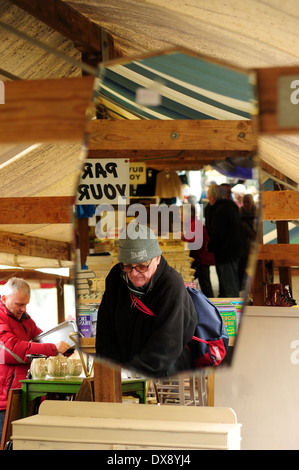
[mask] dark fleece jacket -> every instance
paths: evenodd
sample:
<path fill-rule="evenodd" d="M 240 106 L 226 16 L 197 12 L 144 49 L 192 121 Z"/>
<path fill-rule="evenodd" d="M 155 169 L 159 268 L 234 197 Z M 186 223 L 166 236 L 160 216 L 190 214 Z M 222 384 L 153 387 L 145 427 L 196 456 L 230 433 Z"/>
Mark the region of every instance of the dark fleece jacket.
<path fill-rule="evenodd" d="M 115 265 L 111 270 L 106 279 L 106 289 L 98 313 L 96 343 L 96 355 L 120 363 L 123 367 L 137 370 L 148 377 L 163 377 L 175 374 L 180 371 L 193 369 L 190 350 L 186 345 L 191 339 L 194 333 L 197 322 L 197 315 L 191 298 L 187 291 L 182 278 L 173 268 L 169 266 L 165 259 L 161 255 L 161 260 L 156 272 L 153 277 L 146 292 L 142 297 L 142 302 L 156 315 L 152 316 L 141 311 L 132 303 L 128 286 L 124 278 L 119 264 Z"/>

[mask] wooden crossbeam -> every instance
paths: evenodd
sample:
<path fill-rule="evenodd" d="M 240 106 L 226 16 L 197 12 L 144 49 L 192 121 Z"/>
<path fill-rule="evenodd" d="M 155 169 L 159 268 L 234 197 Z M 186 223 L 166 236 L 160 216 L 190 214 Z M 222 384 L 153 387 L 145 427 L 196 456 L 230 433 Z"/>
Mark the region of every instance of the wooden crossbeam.
<path fill-rule="evenodd" d="M 6 280 L 13 276 L 20 277 L 23 279 L 30 281 L 36 280 L 45 283 L 56 283 L 57 279 L 63 279 L 64 283 L 68 283 L 72 284 L 74 282 L 68 277 L 55 274 L 47 273 L 43 273 L 43 272 L 31 269 L 15 269 L 12 268 L 8 269 L 0 269 L 0 280 Z"/>
<path fill-rule="evenodd" d="M 294 266 L 299 266 L 299 244 L 260 244 L 258 248 L 257 260 L 272 260 L 275 262 L 275 266 L 286 267 Z"/>
<path fill-rule="evenodd" d="M 71 209 L 75 199 L 72 197 L 62 197 L 16 197 L 0 198 L 0 205 L 1 209 L 0 214 L 0 224 L 67 224 L 71 222 Z"/>
<path fill-rule="evenodd" d="M 39 80 L 21 80 L 9 82 L 5 82 L 5 104 L 1 105 L 0 120 L 0 143 L 13 143 L 60 142 L 82 142 L 86 124 L 86 111 L 91 98 L 94 81 L 94 77 L 86 76 L 85 77 Z"/>
<path fill-rule="evenodd" d="M 101 50 L 101 29 L 98 24 L 90 20 L 87 16 L 82 14 L 76 9 L 64 1 L 58 0 L 47 2 L 43 0 L 13 0 L 12 2 L 27 12 L 74 42 L 80 40 L 80 43 L 90 50 L 97 52 Z"/>
<path fill-rule="evenodd" d="M 115 121 L 105 120 L 94 120 L 87 123 L 88 141 L 88 148 L 91 150 L 153 150 L 157 151 L 164 150 L 171 150 L 175 151 L 186 150 L 229 151 L 255 151 L 257 143 L 252 121 L 247 120 L 235 121 L 200 120 L 177 120 L 173 121 L 167 120 L 119 120 Z"/>
<path fill-rule="evenodd" d="M 228 157 L 244 157 L 253 156 L 256 152 L 253 150 L 216 150 L 212 149 L 208 150 L 199 149 L 187 150 L 178 150 L 176 149 L 172 150 L 162 149 L 158 151 L 157 150 L 147 149 L 144 150 L 140 149 L 109 150 L 105 149 L 88 149 L 88 158 L 105 158 L 103 159 L 127 158 L 134 162 L 147 162 L 150 164 L 154 161 L 158 162 L 163 161 L 164 164 L 168 160 L 175 162 L 175 161 L 179 162 L 184 161 L 194 163 L 203 161 L 210 163 L 214 160 L 222 160 Z"/>
<path fill-rule="evenodd" d="M 0 198 L 0 204 L 1 208 L 0 215 L 0 224 L 51 224 L 70 223 L 72 219 L 71 216 L 71 209 L 74 202 L 74 197 L 14 197 L 12 198 Z"/>
<path fill-rule="evenodd" d="M 27 236 L 1 231 L 0 232 L 0 252 L 16 255 L 20 255 L 67 261 L 71 261 L 70 248 L 70 244 L 63 242 L 42 239 L 35 237 Z"/>
<path fill-rule="evenodd" d="M 263 220 L 269 220 L 276 221 L 283 220 L 288 221 L 295 220 L 299 220 L 299 192 L 294 190 L 287 191 L 267 191 L 261 192 L 261 198 L 262 216 Z"/>

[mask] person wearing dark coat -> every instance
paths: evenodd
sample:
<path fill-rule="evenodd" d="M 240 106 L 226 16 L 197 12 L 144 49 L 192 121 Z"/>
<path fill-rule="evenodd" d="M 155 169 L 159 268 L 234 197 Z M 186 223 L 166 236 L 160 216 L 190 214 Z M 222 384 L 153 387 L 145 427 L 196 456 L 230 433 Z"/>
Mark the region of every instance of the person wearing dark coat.
<path fill-rule="evenodd" d="M 182 239 L 189 244 L 190 250 L 190 256 L 193 260 L 191 267 L 195 269 L 194 278 L 197 279 L 202 293 L 209 298 L 213 298 L 214 294 L 210 276 L 210 266 L 215 265 L 215 261 L 214 254 L 209 251 L 207 247 L 209 239 L 209 236 L 206 228 L 198 218 L 196 218 L 196 209 L 194 205 L 191 205 L 191 211 L 190 224 L 184 224 L 187 226 L 186 235 L 182 235 Z M 198 239 L 199 243 L 196 243 Z"/>
<path fill-rule="evenodd" d="M 248 261 L 249 254 L 253 244 L 256 238 L 257 230 L 257 208 L 254 202 L 252 194 L 245 194 L 243 197 L 243 205 L 239 209 L 240 218 L 241 222 L 241 226 L 243 234 L 243 242 L 240 259 L 239 260 L 239 276 L 240 290 L 245 288 L 247 279 L 246 268 Z"/>
<path fill-rule="evenodd" d="M 208 209 L 205 213 L 206 221 L 206 225 L 210 238 L 207 246 L 209 251 L 214 253 L 217 273 L 219 280 L 220 292 L 219 297 L 239 297 L 239 288 L 238 265 L 240 254 L 242 239 L 242 233 L 238 208 L 235 203 L 231 200 L 224 199 L 221 189 L 218 185 L 211 185 L 208 189 L 208 196 L 209 202 Z"/>
<path fill-rule="evenodd" d="M 106 288 L 98 311 L 96 339 L 96 356 L 120 364 L 126 369 L 134 370 L 150 377 L 165 377 L 173 375 L 181 371 L 193 369 L 190 349 L 187 345 L 194 333 L 197 322 L 197 314 L 191 298 L 179 273 L 170 266 L 162 255 L 158 241 L 150 228 L 135 223 L 133 232 L 139 236 L 130 237 L 126 232 L 126 237 L 119 240 L 119 263 L 112 268 L 106 279 Z"/>

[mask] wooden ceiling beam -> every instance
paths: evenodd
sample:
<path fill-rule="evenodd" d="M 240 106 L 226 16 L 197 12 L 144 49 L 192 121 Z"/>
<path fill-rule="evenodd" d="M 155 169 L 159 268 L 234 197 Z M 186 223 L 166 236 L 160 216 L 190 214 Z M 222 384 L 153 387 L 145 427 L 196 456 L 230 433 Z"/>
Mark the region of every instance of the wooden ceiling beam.
<path fill-rule="evenodd" d="M 284 267 L 299 266 L 299 244 L 262 244 L 258 246 L 257 260 L 272 260 L 275 262 L 275 266 Z"/>
<path fill-rule="evenodd" d="M 281 171 L 279 171 L 264 161 L 260 159 L 259 161 L 261 170 L 271 178 L 276 181 L 283 186 L 284 185 L 292 187 L 295 189 L 298 188 L 298 183 L 284 175 Z"/>
<path fill-rule="evenodd" d="M 68 3 L 60 0 L 53 0 L 49 1 L 41 0 L 12 0 L 12 3 L 24 10 L 28 13 L 60 33 L 67 38 L 76 43 L 80 40 L 80 47 L 89 52 L 93 51 L 97 52 L 101 51 L 101 27 Z"/>
<path fill-rule="evenodd" d="M 70 243 L 49 240 L 28 236 L 21 235 L 2 231 L 0 231 L 0 252 L 10 254 L 17 256 L 19 255 L 36 257 L 66 261 L 70 261 L 71 259 Z"/>
<path fill-rule="evenodd" d="M 28 281 L 34 281 L 36 280 L 41 282 L 50 283 L 55 283 L 57 279 L 63 278 L 64 283 L 71 284 L 74 282 L 67 276 L 62 276 L 57 274 L 45 273 L 37 270 L 27 269 L 16 269 L 10 268 L 12 269 L 0 269 L 0 280 L 2 281 L 7 280 L 11 277 L 19 277 Z"/>
<path fill-rule="evenodd" d="M 0 217 L 0 224 L 52 224 L 71 223 L 72 219 L 71 214 L 71 209 L 74 202 L 74 197 L 13 197 L 11 198 L 1 198 L 0 201 L 1 206 Z"/>
<path fill-rule="evenodd" d="M 263 191 L 260 193 L 261 195 L 262 219 L 264 220 L 281 221 L 279 220 L 286 221 L 299 220 L 299 192 L 294 190 L 289 190 L 285 191 Z"/>
<path fill-rule="evenodd" d="M 150 165 L 152 161 L 157 161 L 157 162 L 169 160 L 173 163 L 175 162 L 186 161 L 190 160 L 196 162 L 203 161 L 210 162 L 214 160 L 221 160 L 230 157 L 247 157 L 255 155 L 255 151 L 249 150 L 233 150 L 229 151 L 219 150 L 203 150 L 199 149 L 191 150 L 134 150 L 100 150 L 92 149 L 88 151 L 88 158 L 93 158 L 97 159 L 102 158 L 107 159 L 128 158 L 132 162 L 148 162 Z"/>
<path fill-rule="evenodd" d="M 201 150 L 229 152 L 233 151 L 255 151 L 257 143 L 253 122 L 248 120 L 232 121 L 206 120 L 118 120 L 114 121 L 106 120 L 92 120 L 87 123 L 88 143 L 88 149 L 93 150 L 156 150 L 154 151 L 167 150 L 177 151 L 186 150 Z"/>
<path fill-rule="evenodd" d="M 0 121 L 0 143 L 11 143 L 15 144 L 22 143 L 51 142 L 82 142 L 86 125 L 86 111 L 91 99 L 94 79 L 91 75 L 83 77 L 39 80 L 24 80 L 5 82 L 5 104 L 1 106 Z"/>

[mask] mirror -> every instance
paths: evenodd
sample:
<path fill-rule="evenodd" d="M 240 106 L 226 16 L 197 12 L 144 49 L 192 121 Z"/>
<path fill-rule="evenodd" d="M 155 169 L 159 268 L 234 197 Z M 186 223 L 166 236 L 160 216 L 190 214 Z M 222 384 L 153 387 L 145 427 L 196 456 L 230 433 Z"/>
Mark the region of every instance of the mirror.
<path fill-rule="evenodd" d="M 147 377 L 163 377 L 194 369 L 187 353 L 182 352 L 194 326 L 189 309 L 179 304 L 189 305 L 186 286 L 199 288 L 216 305 L 225 325 L 229 340 L 228 350 L 221 366 L 231 364 L 244 306 L 250 301 L 250 278 L 253 272 L 259 205 L 259 193 L 255 129 L 256 103 L 254 74 L 183 50 L 173 50 L 136 58 L 100 64 L 94 88 L 94 99 L 89 111 L 87 144 L 88 151 L 78 183 L 76 198 L 76 266 L 77 323 L 82 334 L 81 350 L 95 354 L 97 359 Z M 129 232 L 136 222 L 151 229 L 157 237 L 162 255 L 160 259 L 159 249 L 146 247 L 153 255 L 146 261 L 138 257 L 138 248 L 143 249 Z M 135 291 L 159 312 L 141 312 L 132 299 Z M 123 253 L 125 236 L 131 240 L 137 258 L 122 257 L 122 270 L 117 256 Z M 147 270 L 146 295 L 141 296 L 142 281 L 138 286 L 136 269 Z M 181 314 L 184 332 L 178 332 Z M 162 271 L 166 276 L 159 285 L 159 277 Z M 173 273 L 167 277 L 165 270 Z"/>

